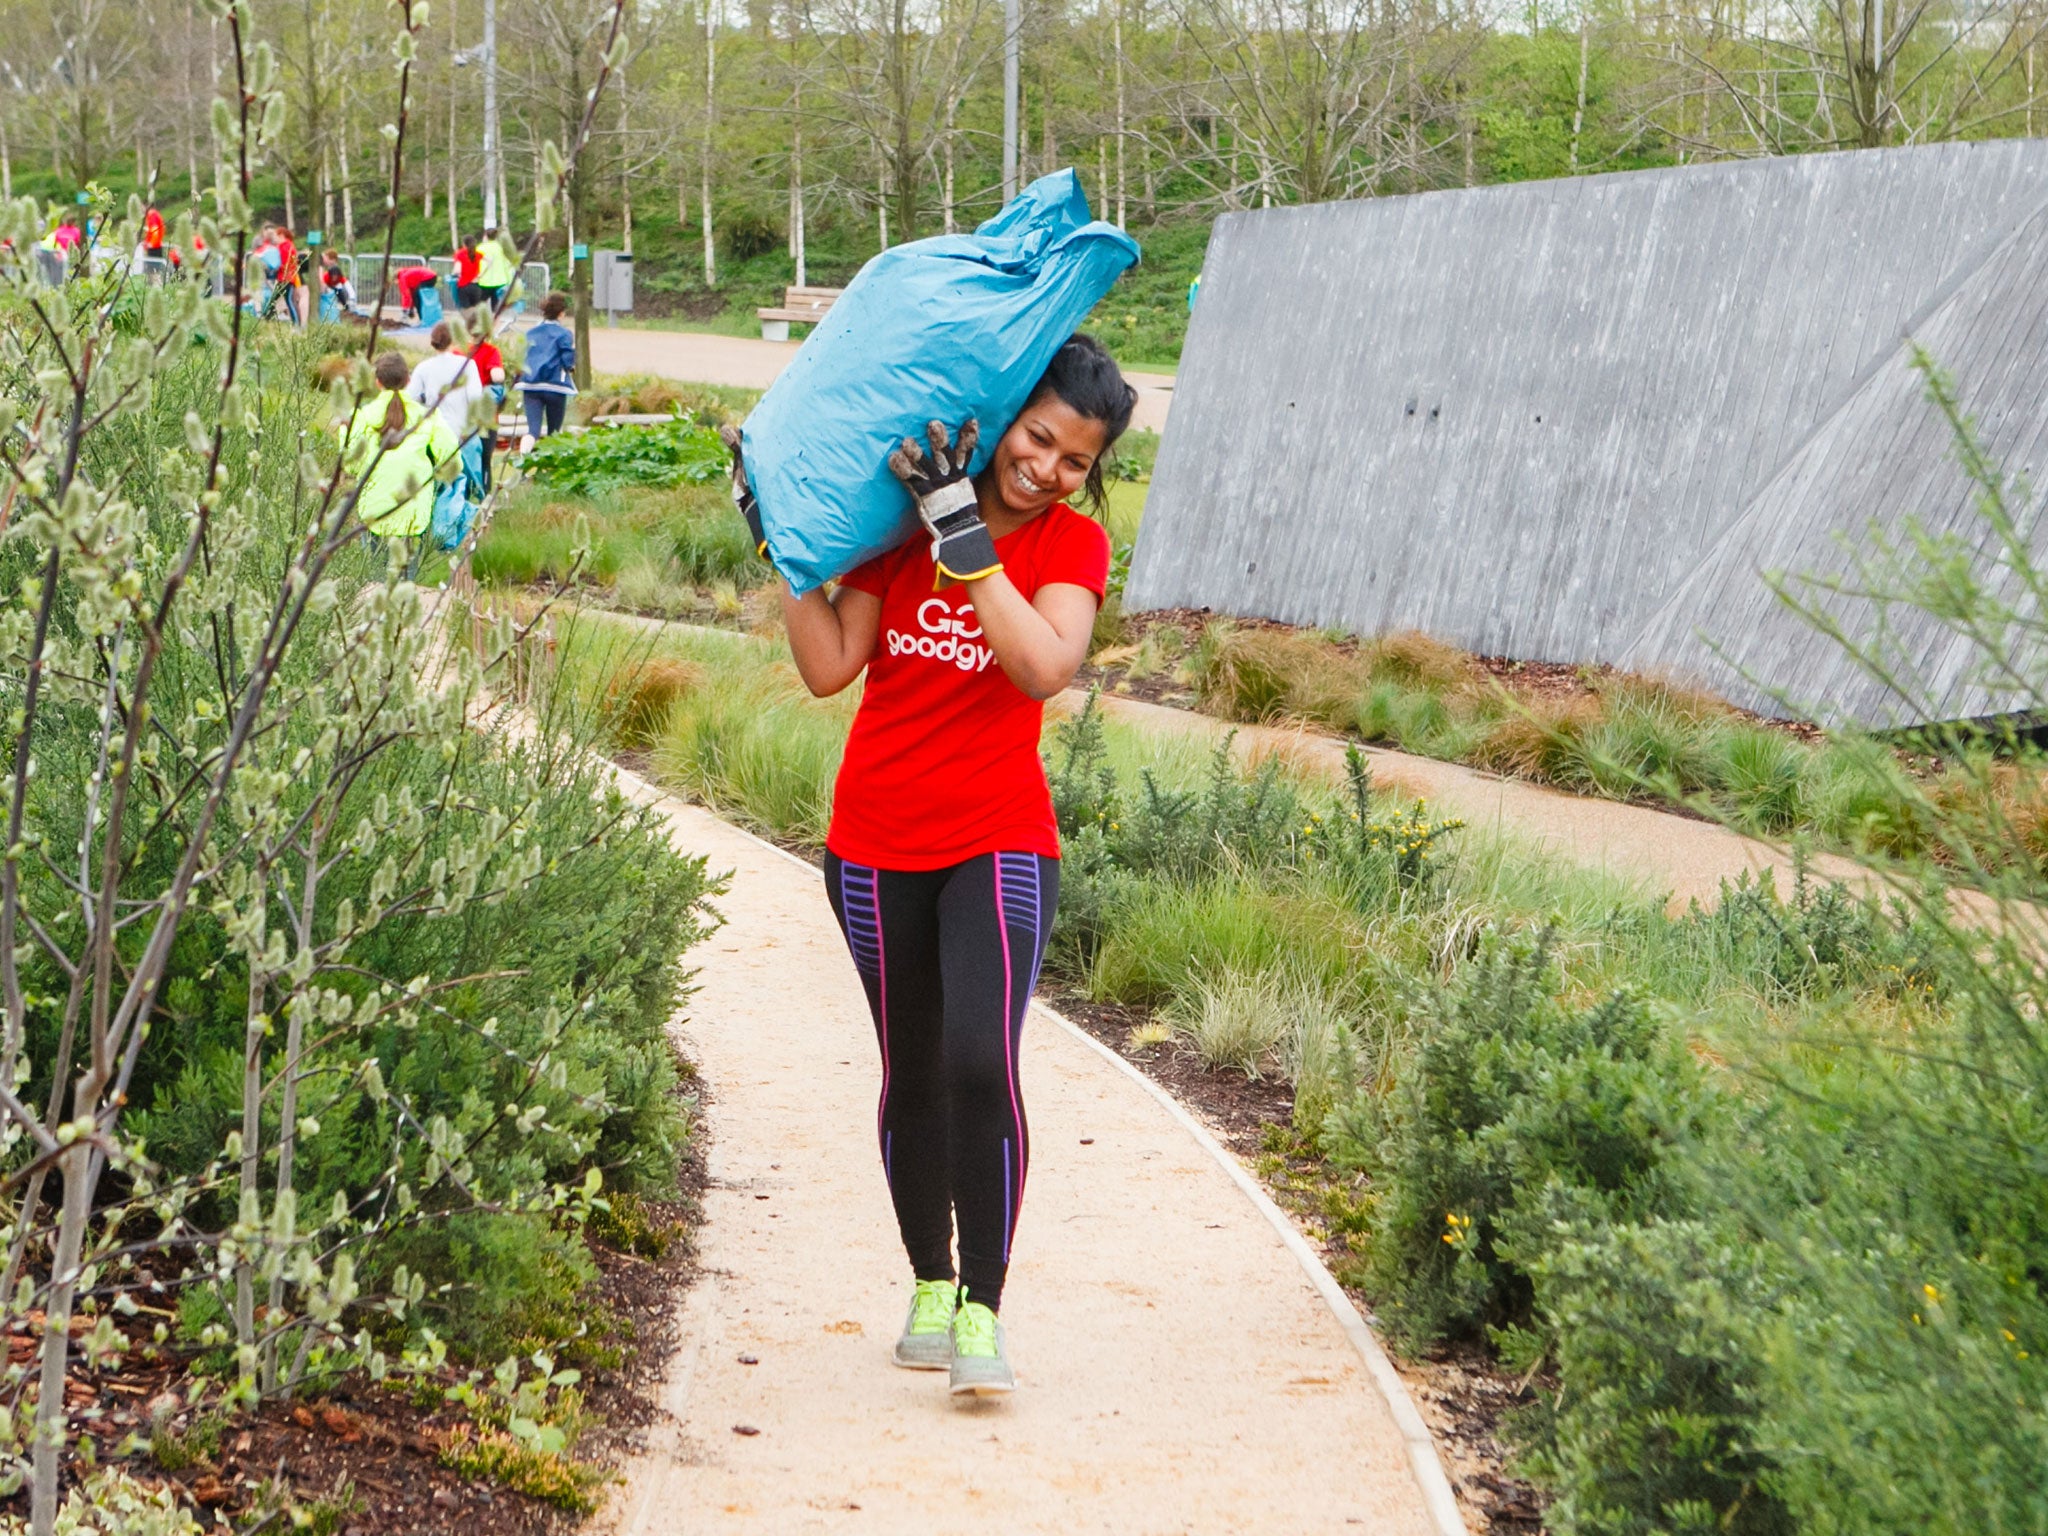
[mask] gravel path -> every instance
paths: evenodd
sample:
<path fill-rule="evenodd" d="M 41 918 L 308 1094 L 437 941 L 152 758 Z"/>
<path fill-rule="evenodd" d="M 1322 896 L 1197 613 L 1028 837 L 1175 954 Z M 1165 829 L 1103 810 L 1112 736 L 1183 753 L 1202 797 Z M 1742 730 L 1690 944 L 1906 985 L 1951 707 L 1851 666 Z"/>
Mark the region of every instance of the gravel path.
<path fill-rule="evenodd" d="M 1175 1533 L 1338 1532 L 1439 1536 L 1396 1413 L 1356 1339 L 1238 1174 L 1226 1170 L 1182 1114 L 1077 1032 L 1047 1016 L 1031 1020 L 1023 1068 L 1035 1155 L 1004 1314 L 1021 1385 L 1012 1399 L 955 1404 L 942 1376 L 894 1370 L 888 1360 L 909 1280 L 872 1142 L 877 1050 L 859 989 L 814 870 L 711 817 L 622 776 L 630 793 L 658 804 L 679 846 L 734 874 L 721 928 L 692 954 L 700 975 L 678 1033 L 707 1084 L 710 1179 L 699 1236 L 701 1265 L 664 1395 L 669 1415 L 609 1502 L 605 1523 L 618 1536 L 685 1532 L 926 1531 Z"/>

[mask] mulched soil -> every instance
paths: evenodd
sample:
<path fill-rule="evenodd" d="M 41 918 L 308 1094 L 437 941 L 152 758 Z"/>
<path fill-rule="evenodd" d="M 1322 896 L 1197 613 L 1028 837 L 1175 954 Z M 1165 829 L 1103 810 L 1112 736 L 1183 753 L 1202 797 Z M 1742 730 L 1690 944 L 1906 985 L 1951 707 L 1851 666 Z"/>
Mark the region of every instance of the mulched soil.
<path fill-rule="evenodd" d="M 1179 1039 L 1134 1048 L 1130 1033 L 1153 1019 L 1148 1010 L 1110 1003 L 1098 1003 L 1069 988 L 1045 984 L 1039 994 L 1054 1009 L 1143 1070 L 1193 1110 L 1218 1139 L 1247 1162 L 1257 1158 L 1266 1125 L 1287 1122 L 1292 1112 L 1292 1090 L 1281 1077 L 1250 1079 L 1239 1073 L 1210 1071 Z"/>
<path fill-rule="evenodd" d="M 353 1372 L 318 1395 L 236 1414 L 220 1426 L 217 1448 L 170 1473 L 142 1454 L 127 1465 L 140 1482 L 171 1487 L 204 1518 L 240 1520 L 270 1506 L 280 1484 L 301 1504 L 327 1503 L 348 1509 L 336 1528 L 345 1536 L 441 1536 L 461 1529 L 498 1536 L 551 1536 L 576 1529 L 582 1518 L 490 1482 L 471 1479 L 438 1464 L 444 1440 L 468 1418 L 444 1403 L 419 1408 L 408 1390 Z M 650 1223 L 675 1228 L 676 1239 L 658 1262 L 591 1243 L 600 1277 L 593 1300 L 615 1323 L 620 1364 L 585 1366 L 582 1391 L 596 1422 L 571 1450 L 577 1460 L 613 1469 L 641 1445 L 644 1431 L 658 1416 L 657 1391 L 677 1334 L 682 1301 L 695 1275 L 693 1232 L 705 1179 L 701 1123 L 672 1199 L 643 1203 Z M 73 1410 L 99 1408 L 101 1459 L 129 1434 L 147 1435 L 154 1419 L 180 1441 L 209 1422 L 207 1405 L 188 1407 L 196 1352 L 150 1347 L 150 1329 L 175 1314 L 145 1310 L 133 1323 L 130 1352 L 119 1366 L 103 1371 L 72 1370 Z M 5 1337 L 10 1359 L 19 1365 L 33 1357 L 41 1314 L 32 1313 Z M 0 1516 L 27 1517 L 26 1492 L 0 1501 Z M 685 1090 L 703 1097 L 702 1085 L 686 1070 Z M 450 1384 L 466 1374 L 450 1368 Z"/>
<path fill-rule="evenodd" d="M 1134 1047 L 1131 1032 L 1151 1019 L 1147 1010 L 1093 1002 L 1070 988 L 1047 984 L 1039 994 L 1049 1005 L 1140 1069 L 1193 1111 L 1223 1144 L 1262 1175 L 1269 1191 L 1340 1277 L 1354 1256 L 1341 1239 L 1331 1235 L 1305 1196 L 1321 1177 L 1317 1163 L 1297 1155 L 1276 1158 L 1269 1146 L 1300 1147 L 1291 1132 L 1292 1092 L 1283 1079 L 1249 1079 L 1235 1071 L 1210 1071 L 1179 1041 Z M 1506 1470 L 1507 1451 L 1498 1434 L 1504 1414 L 1532 1401 L 1532 1390 L 1555 1384 L 1520 1381 L 1504 1374 L 1481 1349 L 1454 1346 L 1417 1359 L 1392 1357 L 1431 1431 L 1469 1527 L 1485 1536 L 1535 1536 L 1543 1530 L 1541 1494 Z M 1347 1292 L 1368 1320 L 1373 1316 L 1369 1297 L 1347 1285 Z"/>

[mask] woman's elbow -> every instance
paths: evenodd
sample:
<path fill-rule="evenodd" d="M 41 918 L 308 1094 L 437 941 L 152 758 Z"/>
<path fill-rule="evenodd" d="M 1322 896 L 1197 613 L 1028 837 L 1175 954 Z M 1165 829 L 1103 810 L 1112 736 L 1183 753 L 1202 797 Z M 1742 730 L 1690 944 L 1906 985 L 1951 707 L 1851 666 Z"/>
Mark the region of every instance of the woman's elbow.
<path fill-rule="evenodd" d="M 815 698 L 823 699 L 837 695 L 849 686 L 858 672 L 849 672 L 842 669 L 827 670 L 814 667 L 810 668 L 798 665 L 798 673 L 808 692 Z"/>
<path fill-rule="evenodd" d="M 1071 684 L 1077 668 L 1036 672 L 1016 681 L 1021 691 L 1036 702 L 1046 702 L 1064 691 Z"/>

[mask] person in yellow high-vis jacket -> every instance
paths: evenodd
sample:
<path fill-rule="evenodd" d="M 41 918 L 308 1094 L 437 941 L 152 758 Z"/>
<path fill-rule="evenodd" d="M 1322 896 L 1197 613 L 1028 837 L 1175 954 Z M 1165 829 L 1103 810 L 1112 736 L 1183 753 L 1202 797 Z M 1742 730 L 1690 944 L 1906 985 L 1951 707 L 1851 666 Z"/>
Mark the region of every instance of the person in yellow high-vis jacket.
<path fill-rule="evenodd" d="M 376 359 L 375 377 L 381 391 L 358 407 L 346 427 L 343 444 L 345 466 L 352 476 L 370 470 L 358 496 L 357 513 L 371 537 L 389 551 L 389 561 L 409 580 L 416 576 L 431 518 L 435 472 L 442 463 L 459 461 L 459 443 L 438 412 L 407 398 L 403 392 L 410 378 L 409 365 L 401 354 L 389 351 Z"/>
<path fill-rule="evenodd" d="M 478 248 L 480 266 L 474 281 L 482 302 L 489 304 L 495 314 L 503 300 L 506 289 L 514 282 L 517 272 L 513 253 L 507 249 L 507 241 L 495 227 L 484 230 L 484 237 Z"/>

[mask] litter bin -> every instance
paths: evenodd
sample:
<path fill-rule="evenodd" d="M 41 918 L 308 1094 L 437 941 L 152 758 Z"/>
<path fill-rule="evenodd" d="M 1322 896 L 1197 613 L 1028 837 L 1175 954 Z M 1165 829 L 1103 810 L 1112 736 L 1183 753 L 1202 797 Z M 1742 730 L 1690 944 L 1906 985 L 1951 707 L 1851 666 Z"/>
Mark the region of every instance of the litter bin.
<path fill-rule="evenodd" d="M 631 313 L 633 309 L 633 258 L 630 253 L 606 250 L 594 251 L 592 272 L 593 290 L 592 299 L 594 307 L 606 313 L 608 320 L 619 313 Z"/>

